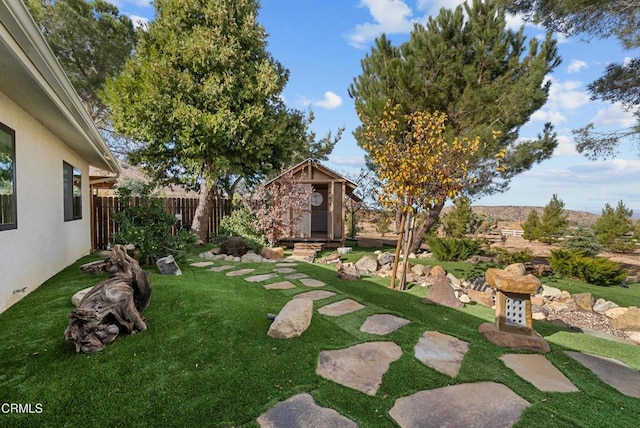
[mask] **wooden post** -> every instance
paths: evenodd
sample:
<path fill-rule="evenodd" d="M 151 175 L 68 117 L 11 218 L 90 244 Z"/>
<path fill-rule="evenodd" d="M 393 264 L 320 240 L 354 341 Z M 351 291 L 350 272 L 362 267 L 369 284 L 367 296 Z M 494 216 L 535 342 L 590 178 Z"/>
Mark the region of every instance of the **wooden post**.
<path fill-rule="evenodd" d="M 403 238 L 403 248 L 404 252 L 403 263 L 403 268 L 402 275 L 400 280 L 399 289 L 404 291 L 406 287 L 406 279 L 408 262 L 409 248 L 409 244 L 412 240 L 413 223 L 416 218 L 409 213 L 405 215 L 405 220 Z"/>
<path fill-rule="evenodd" d="M 401 215 L 401 220 L 400 235 L 398 236 L 393 266 L 391 277 L 390 286 L 391 289 L 395 289 L 395 283 L 399 261 L 399 257 L 402 245 L 403 238 L 404 232 L 404 228 L 406 220 L 406 214 L 403 212 Z"/>

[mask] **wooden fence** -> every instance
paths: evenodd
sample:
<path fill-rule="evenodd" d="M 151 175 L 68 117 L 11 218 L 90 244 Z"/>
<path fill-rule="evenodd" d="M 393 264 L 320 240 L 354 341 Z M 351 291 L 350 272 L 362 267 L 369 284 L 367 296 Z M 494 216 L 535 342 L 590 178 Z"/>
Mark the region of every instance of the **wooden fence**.
<path fill-rule="evenodd" d="M 93 249 L 106 249 L 109 244 L 113 244 L 113 236 L 119 229 L 114 220 L 114 214 L 120 210 L 120 204 L 117 197 L 102 197 L 94 195 L 92 201 L 92 216 L 91 220 L 92 232 L 92 243 Z M 176 217 L 176 222 L 170 232 L 175 235 L 182 226 L 191 226 L 198 203 L 198 198 L 160 198 L 164 203 L 165 210 L 170 214 Z M 223 217 L 231 213 L 231 201 L 227 199 L 218 199 L 214 201 L 212 213 L 209 219 L 207 236 L 217 235 L 220 222 Z M 140 205 L 140 197 L 131 197 L 130 205 L 136 206 Z"/>

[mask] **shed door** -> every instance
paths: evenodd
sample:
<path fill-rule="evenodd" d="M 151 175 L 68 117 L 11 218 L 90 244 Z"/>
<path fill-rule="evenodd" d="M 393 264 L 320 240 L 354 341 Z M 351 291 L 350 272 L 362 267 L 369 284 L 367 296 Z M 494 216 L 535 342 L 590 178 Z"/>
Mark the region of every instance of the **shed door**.
<path fill-rule="evenodd" d="M 328 214 L 327 187 L 323 188 L 319 188 L 315 189 L 314 193 L 311 197 L 311 231 L 312 235 L 321 235 L 326 238 L 328 227 Z"/>

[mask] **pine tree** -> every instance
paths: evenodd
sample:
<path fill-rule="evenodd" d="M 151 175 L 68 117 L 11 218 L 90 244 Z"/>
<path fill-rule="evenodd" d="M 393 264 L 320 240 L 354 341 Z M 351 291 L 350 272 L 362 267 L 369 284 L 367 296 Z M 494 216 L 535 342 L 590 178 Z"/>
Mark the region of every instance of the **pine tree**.
<path fill-rule="evenodd" d="M 460 197 L 455 200 L 453 208 L 446 214 L 442 220 L 442 225 L 445 233 L 448 237 L 459 238 L 463 238 L 468 235 L 472 235 L 476 233 L 483 223 L 483 220 L 472 209 L 467 198 L 463 197 Z"/>
<path fill-rule="evenodd" d="M 599 243 L 609 250 L 617 252 L 631 252 L 635 250 L 636 246 L 629 235 L 633 234 L 634 230 L 632 219 L 633 211 L 627 208 L 621 199 L 618 204 L 615 210 L 607 203 L 603 209 L 601 217 L 596 222 L 593 227 L 596 236 Z"/>
<path fill-rule="evenodd" d="M 540 237 L 541 221 L 536 210 L 532 209 L 529 214 L 526 220 L 522 225 L 523 231 L 523 238 L 530 241 L 538 240 Z"/>
<path fill-rule="evenodd" d="M 540 220 L 540 242 L 551 243 L 556 242 L 564 233 L 568 225 L 568 216 L 564 210 L 564 202 L 558 198 L 557 194 L 554 194 L 548 204 L 544 207 L 542 216 Z"/>

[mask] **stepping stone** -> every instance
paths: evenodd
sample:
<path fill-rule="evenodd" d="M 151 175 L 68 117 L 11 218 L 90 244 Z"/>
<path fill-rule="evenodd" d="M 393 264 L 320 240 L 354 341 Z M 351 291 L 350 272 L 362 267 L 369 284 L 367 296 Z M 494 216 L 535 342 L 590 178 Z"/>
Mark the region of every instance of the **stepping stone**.
<path fill-rule="evenodd" d="M 324 282 L 311 278 L 303 278 L 299 280 L 302 284 L 308 287 L 322 287 L 326 285 Z"/>
<path fill-rule="evenodd" d="M 536 354 L 504 354 L 500 358 L 505 364 L 509 368 L 514 371 L 517 375 L 533 385 L 539 390 L 547 392 L 576 392 L 580 390 L 550 362 L 542 355 Z"/>
<path fill-rule="evenodd" d="M 220 272 L 232 269 L 236 266 L 232 265 L 222 265 L 224 266 L 215 267 L 208 270 L 215 272 Z"/>
<path fill-rule="evenodd" d="M 444 374 L 454 377 L 458 375 L 463 359 L 469 348 L 469 344 L 452 336 L 440 333 L 436 331 L 425 331 L 414 348 L 414 354 L 416 358 L 424 364 Z"/>
<path fill-rule="evenodd" d="M 389 314 L 374 314 L 367 318 L 360 328 L 360 331 L 378 335 L 385 335 L 394 331 L 411 322 L 409 320 Z"/>
<path fill-rule="evenodd" d="M 364 308 L 365 306 L 351 299 L 345 299 L 340 301 L 329 304 L 318 309 L 318 313 L 325 315 L 335 317 L 341 316 L 350 313 L 357 311 Z"/>
<path fill-rule="evenodd" d="M 285 427 L 298 428 L 321 427 L 350 428 L 356 428 L 359 426 L 344 416 L 340 415 L 337 411 L 317 405 L 312 396 L 306 393 L 301 393 L 279 403 L 260 416 L 257 420 L 261 428 L 278 428 Z"/>
<path fill-rule="evenodd" d="M 322 290 L 313 290 L 315 291 L 311 291 L 298 294 L 293 297 L 295 299 L 300 298 L 304 298 L 312 300 L 320 300 L 335 296 L 337 294 L 336 293 L 328 291 Z"/>
<path fill-rule="evenodd" d="M 296 271 L 295 269 L 288 267 L 282 267 L 274 269 L 274 271 L 279 273 L 282 274 L 286 274 L 295 273 Z"/>
<path fill-rule="evenodd" d="M 575 360 L 579 362 L 593 372 L 601 380 L 625 395 L 633 397 L 640 398 L 640 372 L 615 359 L 597 356 L 590 354 L 571 351 L 565 351 L 565 353 Z"/>
<path fill-rule="evenodd" d="M 519 421 L 523 412 L 530 404 L 504 385 L 493 382 L 478 382 L 455 385 L 431 390 L 421 391 L 409 396 L 397 399 L 389 414 L 398 424 L 401 428 L 444 427 L 510 427 Z"/>
<path fill-rule="evenodd" d="M 309 299 L 293 299 L 288 302 L 281 310 L 272 323 L 267 334 L 271 337 L 283 339 L 298 337 L 308 328 L 311 322 L 313 311 L 313 301 Z"/>
<path fill-rule="evenodd" d="M 299 279 L 308 278 L 308 275 L 307 275 L 303 273 L 293 273 L 295 274 L 291 274 L 284 277 L 287 279 Z"/>
<path fill-rule="evenodd" d="M 362 392 L 369 395 L 374 396 L 382 383 L 382 378 L 389 368 L 390 364 L 402 357 L 402 348 L 393 342 L 368 342 L 340 350 L 322 351 L 319 356 L 316 373 L 324 378 L 345 386 Z"/>
<path fill-rule="evenodd" d="M 275 267 L 292 267 L 297 266 L 297 263 L 287 262 L 280 262 L 275 264 Z"/>
<path fill-rule="evenodd" d="M 260 282 L 268 280 L 274 278 L 278 276 L 276 273 L 266 273 L 268 274 L 264 274 L 252 276 L 244 278 L 246 280 L 244 281 L 253 282 Z"/>
<path fill-rule="evenodd" d="M 296 286 L 292 283 L 288 281 L 282 281 L 280 282 L 263 285 L 265 289 L 276 289 L 280 290 L 285 289 L 295 288 Z"/>
<path fill-rule="evenodd" d="M 225 275 L 231 277 L 232 277 L 245 275 L 254 271 L 256 269 L 247 268 L 246 269 L 242 269 L 234 271 L 229 272 Z"/>
<path fill-rule="evenodd" d="M 198 262 L 190 264 L 190 266 L 197 267 L 205 267 L 213 265 L 214 263 L 210 261 L 204 261 L 202 262 Z"/>

